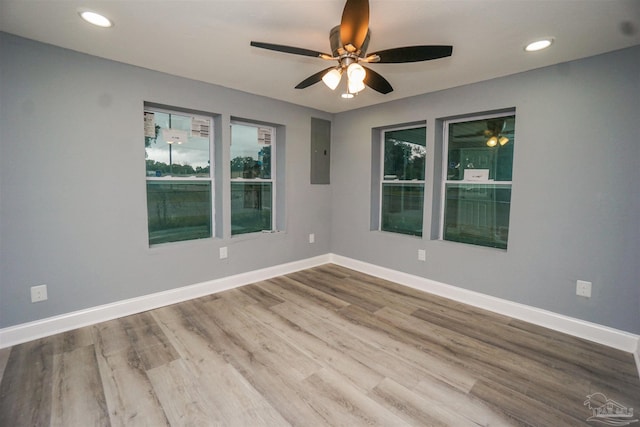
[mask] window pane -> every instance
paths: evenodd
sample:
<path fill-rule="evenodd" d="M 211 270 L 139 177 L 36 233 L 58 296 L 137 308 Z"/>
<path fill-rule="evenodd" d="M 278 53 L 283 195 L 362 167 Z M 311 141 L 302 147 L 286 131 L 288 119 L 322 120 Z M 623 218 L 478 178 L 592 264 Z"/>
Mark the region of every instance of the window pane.
<path fill-rule="evenodd" d="M 506 249 L 508 237 L 511 190 L 511 185 L 458 184 L 457 184 L 446 184 L 444 240 L 459 242 Z"/>
<path fill-rule="evenodd" d="M 175 183 L 170 183 L 159 181 L 147 181 L 147 198 L 149 237 L 150 245 L 162 243 L 211 237 L 211 182 Z"/>
<path fill-rule="evenodd" d="M 271 179 L 271 128 L 267 128 L 238 124 L 232 124 L 231 147 L 231 179 L 238 178 L 251 179 L 255 178 L 266 179 Z"/>
<path fill-rule="evenodd" d="M 450 123 L 448 139 L 448 159 L 447 180 L 463 180 L 465 169 L 484 169 L 489 171 L 488 179 L 499 181 L 511 181 L 512 176 L 513 151 L 515 143 L 514 129 L 515 125 L 515 116 L 509 116 L 464 122 Z"/>
<path fill-rule="evenodd" d="M 145 136 L 146 162 L 147 176 L 152 177 L 175 176 L 209 177 L 210 171 L 210 144 L 209 133 L 211 124 L 210 120 L 194 118 L 190 116 L 158 112 L 145 112 L 145 120 L 151 114 L 155 125 L 155 132 L 150 132 L 156 136 Z"/>
<path fill-rule="evenodd" d="M 422 236 L 423 202 L 424 188 L 424 184 L 389 184 L 383 183 L 382 192 L 381 230 L 418 236 Z"/>
<path fill-rule="evenodd" d="M 269 182 L 251 183 L 245 182 L 231 182 L 231 219 L 232 235 L 263 231 L 272 229 L 272 184 Z"/>
<path fill-rule="evenodd" d="M 420 127 L 416 128 L 387 131 L 384 134 L 384 180 L 424 180 L 425 174 L 426 140 L 426 127 Z"/>

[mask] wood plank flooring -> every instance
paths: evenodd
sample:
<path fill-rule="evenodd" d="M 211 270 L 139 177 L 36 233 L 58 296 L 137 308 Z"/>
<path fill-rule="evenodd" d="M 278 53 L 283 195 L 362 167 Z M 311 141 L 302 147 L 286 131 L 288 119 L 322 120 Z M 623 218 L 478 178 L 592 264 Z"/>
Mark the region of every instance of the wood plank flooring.
<path fill-rule="evenodd" d="M 600 423 L 586 421 L 593 413 L 584 403 L 588 395 L 599 393 L 640 414 L 640 383 L 632 355 L 496 314 L 414 290 L 335 265 L 324 265 L 229 291 L 76 330 L 0 350 L 0 426 L 300 426 L 592 426 Z"/>

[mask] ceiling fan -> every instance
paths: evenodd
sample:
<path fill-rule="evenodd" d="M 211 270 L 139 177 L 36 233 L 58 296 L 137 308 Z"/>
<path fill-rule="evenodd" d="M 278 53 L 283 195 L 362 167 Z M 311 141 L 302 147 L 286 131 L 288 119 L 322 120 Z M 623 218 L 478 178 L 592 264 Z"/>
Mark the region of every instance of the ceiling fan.
<path fill-rule="evenodd" d="M 483 137 L 487 146 L 494 147 L 497 145 L 503 146 L 509 142 L 510 140 L 507 135 L 507 123 L 505 119 L 501 118 L 492 119 L 486 120 L 486 129 L 466 134 L 459 135 L 455 135 L 455 139 L 465 139 L 469 138 L 476 139 L 480 137 Z M 474 123 L 481 124 L 483 120 Z"/>
<path fill-rule="evenodd" d="M 329 87 L 334 90 L 340 82 L 342 74 L 347 74 L 347 92 L 341 95 L 346 98 L 351 98 L 367 86 L 383 94 L 387 94 L 393 91 L 391 84 L 379 74 L 360 63 L 405 63 L 431 60 L 451 56 L 452 52 L 452 46 L 439 45 L 424 45 L 399 47 L 366 54 L 371 34 L 369 28 L 369 0 L 347 0 L 343 11 L 341 23 L 330 31 L 330 38 L 331 54 L 302 48 L 276 44 L 253 41 L 249 44 L 255 47 L 298 55 L 316 57 L 325 60 L 336 60 L 338 65 L 324 69 L 308 77 L 297 85 L 295 89 L 304 89 L 322 80 Z"/>

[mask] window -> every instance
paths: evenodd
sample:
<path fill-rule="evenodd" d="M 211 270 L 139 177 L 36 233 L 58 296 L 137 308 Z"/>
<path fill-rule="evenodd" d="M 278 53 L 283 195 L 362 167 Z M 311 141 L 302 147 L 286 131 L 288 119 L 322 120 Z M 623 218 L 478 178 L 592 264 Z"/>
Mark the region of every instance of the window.
<path fill-rule="evenodd" d="M 212 117 L 191 115 L 186 113 L 149 108 L 145 108 L 144 114 L 148 231 L 150 245 L 211 237 L 213 212 L 212 177 L 210 162 L 213 148 L 212 128 L 213 122 Z"/>
<path fill-rule="evenodd" d="M 508 240 L 514 145 L 515 114 L 511 113 L 469 119 L 445 121 L 444 126 L 446 160 L 443 169 L 443 202 L 441 239 L 445 240 L 506 249 Z"/>
<path fill-rule="evenodd" d="M 232 122 L 231 127 L 231 156 L 230 166 L 231 172 L 231 234 L 236 235 L 257 232 L 274 230 L 274 210 L 275 190 L 273 176 L 275 168 L 275 145 L 271 143 L 275 140 L 275 131 L 273 127 L 236 122 Z"/>
<path fill-rule="evenodd" d="M 387 130 L 382 132 L 381 154 L 382 158 L 381 165 L 382 169 L 380 185 L 380 210 L 380 230 L 422 237 L 425 175 L 426 143 L 426 126 L 408 128 Z"/>

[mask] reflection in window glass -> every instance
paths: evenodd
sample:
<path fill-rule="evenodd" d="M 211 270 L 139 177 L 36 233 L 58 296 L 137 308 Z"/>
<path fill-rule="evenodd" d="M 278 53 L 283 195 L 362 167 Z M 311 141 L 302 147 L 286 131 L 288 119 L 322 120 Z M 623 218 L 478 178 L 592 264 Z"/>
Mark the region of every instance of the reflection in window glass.
<path fill-rule="evenodd" d="M 426 127 L 406 129 L 384 132 L 384 176 L 385 180 L 397 179 L 400 180 L 424 180 L 425 172 L 426 144 Z"/>
<path fill-rule="evenodd" d="M 511 181 L 514 143 L 515 116 L 487 118 L 487 119 L 450 123 L 448 137 L 448 161 L 447 180 L 465 180 L 465 170 L 488 170 L 488 179 L 498 181 Z"/>
<path fill-rule="evenodd" d="M 421 127 L 387 130 L 383 134 L 381 197 L 380 230 L 418 236 L 422 236 L 423 221 L 424 189 L 426 150 L 426 127 Z"/>
<path fill-rule="evenodd" d="M 508 240 L 511 193 L 511 186 L 486 185 L 448 184 L 446 188 L 445 210 L 444 239 L 459 242 L 506 249 Z"/>
<path fill-rule="evenodd" d="M 382 205 L 381 230 L 418 236 L 422 236 L 422 231 L 424 188 L 423 184 L 382 184 Z"/>
<path fill-rule="evenodd" d="M 210 173 L 210 144 L 208 124 L 200 126 L 198 119 L 191 116 L 186 116 L 173 113 L 152 112 L 155 120 L 155 137 L 146 137 L 147 169 L 147 176 L 159 177 L 178 176 L 208 177 Z M 192 130 L 193 126 L 198 126 L 197 132 Z"/>
<path fill-rule="evenodd" d="M 254 179 L 254 178 L 267 179 L 271 179 L 271 129 L 239 124 L 232 124 L 231 165 L 231 179 L 235 178 Z"/>
<path fill-rule="evenodd" d="M 257 232 L 265 230 L 271 230 L 272 226 L 272 184 L 267 182 L 263 183 L 231 182 L 231 212 L 232 234 L 234 235 Z"/>
<path fill-rule="evenodd" d="M 212 185 L 210 163 L 212 140 L 212 117 L 194 116 L 177 112 L 163 111 L 147 108 L 144 113 L 144 123 L 147 187 L 148 232 L 150 245 L 211 237 L 213 233 L 212 226 Z"/>
<path fill-rule="evenodd" d="M 236 122 L 231 125 L 231 158 L 230 162 L 231 180 L 231 234 L 234 235 L 273 230 L 273 207 L 274 203 L 273 162 L 274 148 L 272 144 L 272 139 L 275 135 L 275 131 L 272 127 Z"/>
<path fill-rule="evenodd" d="M 501 115 L 472 120 L 462 120 L 447 122 L 447 133 L 446 150 L 447 154 L 443 196 L 442 239 L 452 241 L 505 249 L 508 243 L 511 194 L 511 185 L 515 139 L 515 115 Z"/>
<path fill-rule="evenodd" d="M 170 242 L 206 238 L 212 236 L 211 223 L 211 182 L 193 183 L 176 183 L 157 181 L 147 181 L 147 199 L 149 242 L 151 245 Z"/>

